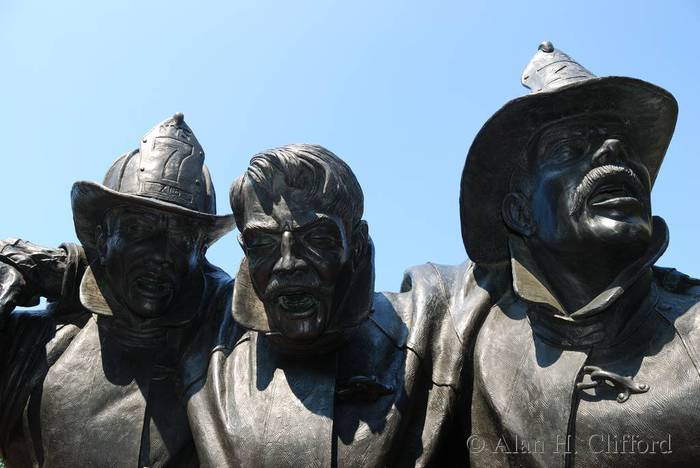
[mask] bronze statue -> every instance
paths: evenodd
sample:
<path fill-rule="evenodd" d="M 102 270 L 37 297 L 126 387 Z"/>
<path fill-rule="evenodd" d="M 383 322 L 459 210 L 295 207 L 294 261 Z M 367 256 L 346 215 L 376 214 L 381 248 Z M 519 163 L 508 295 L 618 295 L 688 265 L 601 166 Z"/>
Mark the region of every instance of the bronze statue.
<path fill-rule="evenodd" d="M 121 158 L 104 183 L 118 192 L 81 182 L 74 191 L 74 216 L 85 256 L 77 245 L 47 250 L 18 240 L 0 244 L 0 331 L 0 434 L 3 453 L 18 466 L 50 459 L 56 464 L 88 464 L 106 453 L 129 453 L 129 465 L 280 466 L 486 466 L 690 466 L 700 455 L 694 431 L 700 404 L 699 282 L 676 271 L 655 266 L 669 239 L 663 219 L 651 215 L 650 192 L 674 130 L 678 106 L 670 93 L 645 81 L 621 77 L 598 78 L 549 43 L 543 43 L 521 78 L 532 94 L 510 101 L 484 125 L 470 148 L 463 174 L 460 199 L 463 240 L 471 261 L 457 267 L 428 264 L 408 270 L 399 294 L 374 292 L 373 248 L 363 214 L 363 192 L 349 167 L 330 151 L 315 145 L 291 145 L 259 153 L 231 189 L 231 203 L 245 256 L 232 289 L 227 275 L 204 261 L 206 247 L 232 226 L 230 217 L 214 217 L 212 188 L 195 139 L 178 115 L 148 134 L 139 151 Z M 96 405 L 129 405 L 130 418 L 114 441 L 101 427 Z M 31 304 L 40 294 L 54 300 L 49 314 L 8 313 L 16 304 Z M 198 175 L 172 182 L 173 167 L 181 163 L 199 167 Z M 101 390 L 76 401 L 90 375 Z M 74 447 L 89 434 L 96 447 L 79 454 Z M 135 226 L 135 239 L 147 238 L 150 245 L 130 245 L 127 226 Z M 153 262 L 144 260 L 158 250 L 169 253 Z M 59 367 L 71 384 L 58 387 Z M 50 432 L 61 416 L 68 419 L 59 431 Z M 132 182 L 117 187 L 115 177 Z"/>
<path fill-rule="evenodd" d="M 194 466 L 197 460 L 181 394 L 178 365 L 188 341 L 209 311 L 230 296 L 230 277 L 204 259 L 207 247 L 233 228 L 233 216 L 216 216 L 214 190 L 204 160 L 203 150 L 180 113 L 158 125 L 144 136 L 139 148 L 118 158 L 109 170 L 102 185 L 90 182 L 77 182 L 70 193 L 76 231 L 85 252 L 73 245 L 43 252 L 20 240 L 4 244 L 2 250 L 6 263 L 0 268 L 4 281 L 3 325 L 0 335 L 0 448 L 9 466 Z M 64 299 L 40 313 L 10 313 L 12 305 L 30 302 L 38 294 Z"/>
<path fill-rule="evenodd" d="M 523 84 L 533 92 L 509 102 L 484 125 L 470 148 L 462 178 L 461 205 L 463 237 L 469 257 L 481 266 L 509 262 L 511 290 L 504 293 L 485 318 L 476 338 L 473 361 L 472 433 L 469 441 L 472 466 L 691 466 L 700 458 L 699 438 L 693 429 L 700 421 L 700 326 L 698 282 L 680 273 L 653 266 L 668 244 L 668 231 L 662 219 L 651 215 L 650 192 L 675 127 L 677 104 L 671 93 L 649 83 L 627 77 L 596 77 L 550 43 L 543 43 L 523 74 Z"/>
<path fill-rule="evenodd" d="M 350 168 L 330 151 L 315 145 L 292 145 L 258 154 L 232 188 L 231 202 L 241 234 L 240 243 L 246 255 L 237 276 L 233 293 L 224 287 L 213 302 L 203 297 L 205 307 L 197 322 L 198 334 L 190 342 L 170 385 L 177 397 L 184 391 L 188 416 L 200 463 L 204 466 L 319 466 L 335 464 L 342 466 L 426 466 L 466 458 L 466 429 L 457 411 L 463 358 L 461 331 L 467 321 L 451 311 L 440 268 L 432 264 L 414 269 L 405 278 L 401 293 L 374 293 L 373 246 L 364 220 L 362 191 Z M 58 251 L 16 242 L 6 246 L 0 272 L 22 272 L 30 281 L 1 284 L 27 297 L 42 294 L 58 300 L 54 307 L 71 299 L 71 283 L 80 279 L 79 254 L 70 259 Z M 171 400 L 162 404 L 178 414 L 177 401 Z"/>
<path fill-rule="evenodd" d="M 441 282 L 433 270 L 409 275 L 403 294 L 373 292 L 373 247 L 363 218 L 363 192 L 349 167 L 330 151 L 315 145 L 291 145 L 256 154 L 244 175 L 232 186 L 231 198 L 245 258 L 237 275 L 232 300 L 232 314 L 225 310 L 201 333 L 184 368 L 188 413 L 202 466 L 427 466 L 446 461 L 448 440 L 458 432 L 455 413 L 462 348 L 457 333 L 459 326 L 448 316 L 447 297 L 437 293 Z M 463 434 L 458 445 L 465 450 Z"/>

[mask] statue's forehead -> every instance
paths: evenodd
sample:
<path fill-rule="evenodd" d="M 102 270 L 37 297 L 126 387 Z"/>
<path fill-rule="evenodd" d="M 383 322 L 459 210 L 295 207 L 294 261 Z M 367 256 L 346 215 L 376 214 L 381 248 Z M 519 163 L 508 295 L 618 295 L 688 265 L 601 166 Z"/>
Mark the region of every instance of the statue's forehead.
<path fill-rule="evenodd" d="M 271 194 L 265 191 L 245 192 L 245 225 L 249 228 L 259 228 L 271 230 L 280 230 L 286 228 L 295 229 L 314 222 L 322 218 L 336 219 L 336 216 L 326 212 L 317 201 L 304 196 L 302 191 L 293 189 Z"/>
<path fill-rule="evenodd" d="M 302 211 L 308 209 L 318 210 L 328 206 L 333 202 L 328 195 L 318 191 L 314 191 L 307 187 L 300 187 L 288 184 L 283 174 L 275 174 L 272 179 L 266 183 L 259 183 L 249 179 L 243 185 L 242 194 L 246 209 L 262 210 L 269 214 L 274 210 Z"/>
<path fill-rule="evenodd" d="M 264 214 L 257 212 L 253 212 L 247 217 L 243 231 L 256 230 L 261 230 L 279 232 L 287 230 L 294 231 L 312 225 L 325 225 L 320 223 L 321 220 L 326 220 L 333 223 L 338 227 L 342 227 L 341 221 L 334 216 L 309 210 L 292 213 L 287 211 L 278 213 Z"/>

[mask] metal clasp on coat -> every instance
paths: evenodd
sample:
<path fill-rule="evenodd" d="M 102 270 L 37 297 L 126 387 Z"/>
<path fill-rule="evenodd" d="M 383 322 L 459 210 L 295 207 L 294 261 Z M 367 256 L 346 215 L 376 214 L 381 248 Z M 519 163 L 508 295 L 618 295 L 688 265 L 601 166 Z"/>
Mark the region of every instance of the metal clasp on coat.
<path fill-rule="evenodd" d="M 379 382 L 375 376 L 354 376 L 347 379 L 344 379 L 337 383 L 336 394 L 339 399 L 345 401 L 357 398 L 369 401 L 375 401 L 381 397 L 393 394 L 395 389 L 391 386 L 387 386 Z"/>
<path fill-rule="evenodd" d="M 584 366 L 582 373 L 581 378 L 586 375 L 590 375 L 591 382 L 586 383 L 582 382 L 576 384 L 576 389 L 581 390 L 593 388 L 604 383 L 614 388 L 618 391 L 617 400 L 620 404 L 628 400 L 631 394 L 645 393 L 650 389 L 649 385 L 637 383 L 633 381 L 632 377 L 626 376 L 622 376 L 613 372 L 605 371 L 596 366 Z"/>

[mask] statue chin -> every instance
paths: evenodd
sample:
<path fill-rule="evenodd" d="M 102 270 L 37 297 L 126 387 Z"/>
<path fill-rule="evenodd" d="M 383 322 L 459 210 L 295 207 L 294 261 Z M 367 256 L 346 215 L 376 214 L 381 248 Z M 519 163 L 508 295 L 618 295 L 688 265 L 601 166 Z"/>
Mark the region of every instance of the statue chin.
<path fill-rule="evenodd" d="M 626 249 L 635 246 L 644 247 L 648 246 L 651 241 L 653 228 L 651 221 L 637 216 L 631 217 L 605 216 L 596 216 L 587 219 L 585 232 L 586 230 L 590 239 L 584 244 L 593 244 L 597 243 L 606 245 L 625 246 Z"/>
<path fill-rule="evenodd" d="M 157 318 L 166 315 L 170 301 L 166 303 L 162 304 L 154 304 L 150 303 L 146 304 L 141 303 L 136 307 L 129 307 L 130 311 L 135 315 L 139 317 L 148 319 L 151 318 Z"/>
<path fill-rule="evenodd" d="M 128 303 L 126 304 L 129 310 L 135 315 L 144 318 L 155 318 L 165 315 L 172 301 L 173 296 L 172 292 L 169 291 L 165 294 L 155 297 L 151 295 L 134 294 L 130 295 Z"/>
<path fill-rule="evenodd" d="M 553 253 L 564 254 L 578 252 L 586 254 L 596 252 L 614 256 L 621 254 L 634 256 L 643 251 L 648 247 L 652 239 L 653 227 L 651 216 L 646 214 L 625 212 L 614 212 L 586 209 L 578 216 L 560 213 L 555 227 L 548 226 L 536 229 L 528 244 L 531 250 L 535 252 L 540 249 Z"/>
<path fill-rule="evenodd" d="M 266 303 L 266 309 L 271 327 L 268 337 L 275 348 L 283 353 L 300 357 L 326 354 L 339 348 L 344 342 L 345 334 L 341 331 L 328 331 L 328 325 L 331 308 L 327 301 L 315 298 L 312 302 L 301 298 L 295 298 L 295 302 L 279 300 L 272 304 Z"/>
<path fill-rule="evenodd" d="M 266 304 L 271 324 L 275 324 L 272 331 L 288 341 L 303 343 L 308 343 L 312 342 L 321 336 L 325 330 L 327 312 L 328 308 L 319 300 L 310 294 L 281 295 L 271 304 Z"/>

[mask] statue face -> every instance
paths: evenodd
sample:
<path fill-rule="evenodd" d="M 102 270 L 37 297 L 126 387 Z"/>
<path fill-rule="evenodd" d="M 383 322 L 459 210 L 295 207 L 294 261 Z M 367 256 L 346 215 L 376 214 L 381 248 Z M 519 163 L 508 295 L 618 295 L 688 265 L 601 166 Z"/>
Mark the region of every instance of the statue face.
<path fill-rule="evenodd" d="M 133 313 L 143 317 L 157 317 L 165 314 L 182 286 L 186 277 L 195 269 L 199 261 L 200 246 L 191 224 L 186 218 L 163 212 L 141 210 L 134 207 L 114 210 L 105 222 L 108 228 L 102 227 L 98 235 L 98 247 L 107 282 L 114 297 Z"/>
<path fill-rule="evenodd" d="M 305 199 L 295 190 L 286 187 L 280 182 L 279 196 L 273 199 L 263 192 L 256 193 L 252 184 L 246 184 L 243 189 L 246 205 L 240 239 L 248 260 L 250 276 L 257 295 L 264 304 L 271 330 L 280 333 L 285 339 L 300 340 L 312 340 L 318 338 L 332 322 L 335 311 L 336 295 L 344 291 L 336 291 L 336 286 L 350 259 L 350 250 L 348 236 L 344 223 L 335 215 L 314 210 L 310 201 Z"/>
<path fill-rule="evenodd" d="M 628 133 L 621 123 L 602 124 L 584 120 L 577 120 L 554 125 L 543 132 L 536 147 L 530 202 L 530 212 L 534 229 L 531 239 L 555 252 L 577 252 L 584 248 L 602 245 L 626 247 L 646 246 L 651 238 L 652 226 L 650 199 L 650 177 L 645 167 L 637 161 Z"/>

